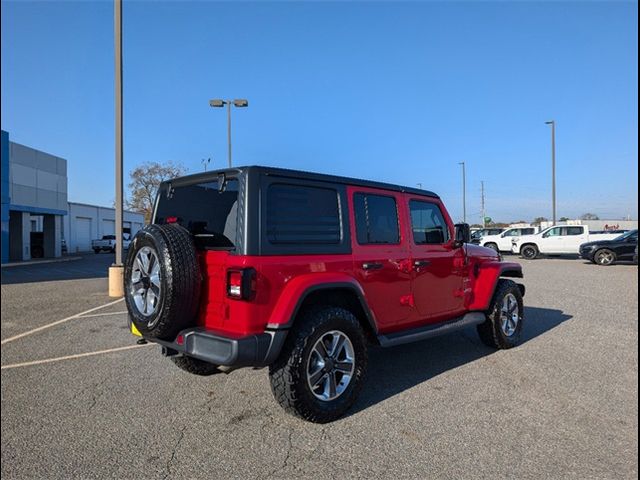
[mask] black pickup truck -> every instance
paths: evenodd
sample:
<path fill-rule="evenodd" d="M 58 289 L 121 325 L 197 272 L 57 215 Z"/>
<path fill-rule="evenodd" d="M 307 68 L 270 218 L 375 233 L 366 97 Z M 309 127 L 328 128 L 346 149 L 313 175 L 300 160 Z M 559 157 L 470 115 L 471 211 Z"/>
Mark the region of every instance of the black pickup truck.
<path fill-rule="evenodd" d="M 638 229 L 626 232 L 612 240 L 604 240 L 586 243 L 581 245 L 579 252 L 581 257 L 599 265 L 610 265 L 618 261 L 637 261 Z"/>

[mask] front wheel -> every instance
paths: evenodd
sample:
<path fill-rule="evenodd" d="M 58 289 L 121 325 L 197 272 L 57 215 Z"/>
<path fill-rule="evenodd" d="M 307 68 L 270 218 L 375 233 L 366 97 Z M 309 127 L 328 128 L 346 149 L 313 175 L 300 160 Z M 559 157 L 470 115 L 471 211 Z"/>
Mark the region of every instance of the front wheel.
<path fill-rule="evenodd" d="M 352 313 L 345 309 L 334 307 L 325 307 L 311 310 L 298 320 L 288 336 L 280 356 L 270 368 L 269 372 L 271 388 L 275 398 L 286 411 L 311 422 L 324 423 L 337 419 L 349 409 L 356 399 L 362 387 L 367 364 L 367 347 L 365 337 L 359 322 Z"/>
<path fill-rule="evenodd" d="M 603 266 L 607 266 L 613 264 L 616 259 L 615 253 L 608 249 L 602 249 L 598 250 L 594 256 L 594 260 L 596 264 Z"/>
<path fill-rule="evenodd" d="M 484 246 L 493 250 L 496 252 L 499 252 L 499 249 L 497 244 L 493 243 L 488 243 L 484 245 Z"/>
<path fill-rule="evenodd" d="M 523 326 L 524 314 L 524 310 L 522 294 L 517 284 L 510 280 L 501 279 L 498 282 L 491 305 L 486 314 L 487 320 L 476 327 L 481 340 L 487 345 L 493 348 L 500 349 L 508 349 L 514 347 L 519 343 Z"/>
<path fill-rule="evenodd" d="M 539 253 L 539 251 L 536 245 L 530 244 L 532 245 L 526 245 L 522 247 L 521 252 L 520 252 L 522 257 L 526 259 L 534 259 L 538 257 Z"/>

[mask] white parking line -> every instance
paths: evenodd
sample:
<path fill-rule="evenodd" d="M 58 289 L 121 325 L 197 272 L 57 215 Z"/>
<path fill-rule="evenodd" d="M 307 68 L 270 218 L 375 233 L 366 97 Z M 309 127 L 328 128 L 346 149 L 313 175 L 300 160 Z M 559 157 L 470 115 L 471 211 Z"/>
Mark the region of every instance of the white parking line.
<path fill-rule="evenodd" d="M 1 341 L 0 345 L 5 345 L 5 344 L 49 328 L 80 317 L 103 308 L 113 305 L 124 300 L 122 298 L 112 302 L 99 306 L 57 321 L 44 325 L 22 333 L 8 338 Z"/>
<path fill-rule="evenodd" d="M 153 343 L 149 343 L 145 344 L 138 344 L 127 346 L 98 351 L 90 352 L 59 357 L 12 364 L 0 366 L 0 370 L 11 369 L 30 366 L 52 363 L 61 361 L 81 358 L 103 354 L 123 351 L 154 345 Z"/>
<path fill-rule="evenodd" d="M 119 315 L 126 314 L 129 312 L 127 311 L 120 311 L 118 312 L 114 312 L 98 313 L 94 314 L 82 315 L 77 318 L 82 318 L 99 317 L 113 315 Z"/>

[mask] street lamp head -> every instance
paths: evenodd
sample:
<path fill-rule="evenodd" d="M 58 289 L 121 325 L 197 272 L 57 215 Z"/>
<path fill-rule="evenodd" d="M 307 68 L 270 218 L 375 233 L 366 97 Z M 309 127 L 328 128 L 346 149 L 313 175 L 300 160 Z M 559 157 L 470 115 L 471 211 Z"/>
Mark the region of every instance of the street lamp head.
<path fill-rule="evenodd" d="M 544 123 L 548 125 L 552 125 L 556 122 L 553 120 L 551 121 L 547 121 Z"/>
<path fill-rule="evenodd" d="M 227 102 L 223 100 L 219 99 L 213 99 L 209 101 L 209 105 L 212 107 L 223 107 Z"/>
<path fill-rule="evenodd" d="M 233 102 L 234 106 L 239 107 L 248 107 L 248 100 L 244 99 L 234 99 Z"/>

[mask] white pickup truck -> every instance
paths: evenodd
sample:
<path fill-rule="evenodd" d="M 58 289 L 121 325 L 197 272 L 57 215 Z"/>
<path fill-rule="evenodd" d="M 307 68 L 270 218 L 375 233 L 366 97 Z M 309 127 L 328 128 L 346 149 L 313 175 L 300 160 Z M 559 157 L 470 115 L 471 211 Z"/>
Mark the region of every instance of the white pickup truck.
<path fill-rule="evenodd" d="M 532 227 L 520 227 L 516 228 L 510 228 L 498 234 L 479 237 L 479 245 L 487 247 L 500 252 L 512 252 L 512 240 L 523 235 L 532 235 L 536 233 L 536 228 Z"/>
<path fill-rule="evenodd" d="M 584 225 L 564 225 L 550 227 L 534 235 L 526 235 L 512 239 L 512 253 L 519 254 L 524 258 L 533 259 L 542 254 L 562 255 L 563 254 L 578 254 L 580 245 L 587 242 L 603 240 L 612 240 L 621 234 L 617 233 L 606 233 L 590 234 L 588 226 Z"/>
<path fill-rule="evenodd" d="M 111 253 L 115 252 L 116 244 L 116 239 L 115 235 L 105 235 L 100 239 L 92 240 L 92 247 L 93 251 L 97 254 L 102 251 L 111 252 Z M 128 249 L 131 242 L 130 239 L 124 238 L 123 241 L 123 249 Z"/>

